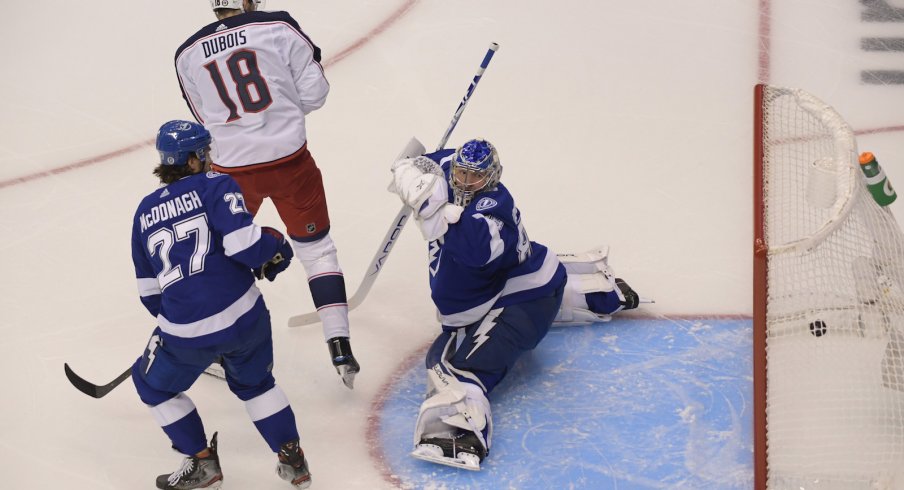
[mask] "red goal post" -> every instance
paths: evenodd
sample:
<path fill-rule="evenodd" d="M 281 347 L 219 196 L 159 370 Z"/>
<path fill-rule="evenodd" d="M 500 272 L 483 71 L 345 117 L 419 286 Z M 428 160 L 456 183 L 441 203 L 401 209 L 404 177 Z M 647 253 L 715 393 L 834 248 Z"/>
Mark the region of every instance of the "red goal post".
<path fill-rule="evenodd" d="M 857 144 L 851 128 L 833 108 L 803 90 L 759 84 L 755 87 L 754 130 L 754 442 L 755 489 L 904 489 L 904 236 L 890 211 L 873 201 L 859 167 Z"/>

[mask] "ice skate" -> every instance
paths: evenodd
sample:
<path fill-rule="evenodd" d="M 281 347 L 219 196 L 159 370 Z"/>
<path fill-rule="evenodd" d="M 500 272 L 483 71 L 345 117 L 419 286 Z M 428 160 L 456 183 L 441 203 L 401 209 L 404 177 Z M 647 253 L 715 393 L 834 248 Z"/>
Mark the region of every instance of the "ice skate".
<path fill-rule="evenodd" d="M 278 455 L 279 462 L 276 470 L 280 478 L 289 482 L 296 487 L 304 489 L 310 487 L 311 483 L 311 475 L 308 468 L 308 464 L 300 447 L 298 439 L 284 444 L 280 448 Z"/>
<path fill-rule="evenodd" d="M 487 454 L 487 451 L 476 435 L 469 431 L 461 431 L 453 436 L 441 437 L 423 437 L 411 455 L 416 458 L 426 461 L 474 471 L 480 471 L 480 464 Z"/>
<path fill-rule="evenodd" d="M 636 309 L 642 301 L 638 294 L 630 287 L 624 279 L 620 278 L 615 278 L 615 284 L 622 294 L 623 298 L 621 304 L 624 310 Z M 651 302 L 648 299 L 647 302 Z"/>
<path fill-rule="evenodd" d="M 221 487 L 223 477 L 217 452 L 217 432 L 211 439 L 209 449 L 210 455 L 202 458 L 195 456 L 186 457 L 183 461 L 182 465 L 176 472 L 158 476 L 156 480 L 156 488 L 164 490 L 216 489 Z"/>
<path fill-rule="evenodd" d="M 332 363 L 345 386 L 350 389 L 354 389 L 354 381 L 356 374 L 360 372 L 360 367 L 351 350 L 349 337 L 335 337 L 328 340 L 328 348 L 332 359 Z"/>

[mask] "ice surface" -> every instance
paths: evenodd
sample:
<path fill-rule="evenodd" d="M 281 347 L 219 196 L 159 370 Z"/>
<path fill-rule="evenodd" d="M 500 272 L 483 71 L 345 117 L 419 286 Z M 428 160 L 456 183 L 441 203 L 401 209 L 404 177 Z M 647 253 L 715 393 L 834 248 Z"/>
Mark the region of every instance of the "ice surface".
<path fill-rule="evenodd" d="M 901 52 L 863 50 L 863 38 L 901 37 L 894 2 L 845 2 L 720 0 L 601 2 L 363 0 L 350 2 L 269 0 L 269 9 L 288 9 L 323 50 L 332 92 L 326 106 L 309 117 L 310 148 L 324 173 L 336 241 L 350 290 L 355 288 L 400 202 L 385 191 L 390 160 L 412 135 L 431 147 L 440 138 L 490 41 L 502 45 L 449 143 L 483 135 L 496 145 L 531 237 L 565 253 L 609 243 L 613 268 L 656 305 L 645 306 L 646 317 L 664 318 L 751 314 L 752 92 L 757 80 L 805 88 L 835 107 L 860 134 L 860 149 L 873 151 L 893 182 L 904 182 L 903 85 L 861 83 L 862 71 L 899 69 Z M 165 0 L 153 3 L 102 0 L 75 7 L 52 0 L 34 0 L 5 11 L 0 22 L 4 64 L 0 126 L 0 223 L 3 227 L 0 364 L 5 386 L 0 423 L 0 461 L 4 488 L 148 488 L 153 475 L 175 469 L 179 460 L 128 382 L 100 401 L 72 390 L 62 373 L 64 361 L 88 380 L 109 382 L 139 355 L 154 324 L 137 300 L 129 252 L 130 217 L 140 198 L 156 185 L 150 172 L 156 155 L 149 143 L 162 121 L 190 117 L 173 74 L 173 50 L 212 17 L 206 1 Z M 301 268 L 293 268 L 276 283 L 262 285 L 275 322 L 276 376 L 294 405 L 314 476 L 314 488 L 371 488 L 394 485 L 375 458 L 390 448 L 371 447 L 368 434 L 404 361 L 410 367 L 437 330 L 426 287 L 425 252 L 418 232 L 407 229 L 366 302 L 352 314 L 353 343 L 363 369 L 352 392 L 343 387 L 333 371 L 318 327 L 285 329 L 284 319 L 312 308 Z M 218 429 L 228 489 L 284 488 L 273 474 L 274 459 L 246 417 L 243 406 L 219 382 L 205 377 L 190 391 L 210 432 Z M 642 403 L 673 413 L 681 425 L 700 420 L 698 393 L 681 400 L 641 389 L 626 410 Z M 624 370 L 639 363 L 661 376 L 655 356 L 641 346 L 626 352 L 616 336 L 596 339 Z M 699 466 L 714 460 L 694 435 L 688 433 L 659 447 Z M 674 475 L 649 473 L 617 488 L 650 488 Z M 279 224 L 273 208 L 266 204 L 257 220 L 262 224 Z"/>

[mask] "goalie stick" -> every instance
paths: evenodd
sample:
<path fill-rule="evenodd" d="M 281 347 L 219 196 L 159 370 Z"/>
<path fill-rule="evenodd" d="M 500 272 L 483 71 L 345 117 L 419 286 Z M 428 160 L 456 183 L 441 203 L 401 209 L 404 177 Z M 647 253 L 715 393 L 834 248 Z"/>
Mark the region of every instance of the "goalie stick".
<path fill-rule="evenodd" d="M 362 303 L 373 285 L 396 241 L 411 214 L 411 209 L 407 206 L 403 205 L 391 224 L 371 262 L 361 283 L 348 302 L 348 309 L 351 311 Z M 442 150 L 448 141 L 476 87 L 494 54 L 499 48 L 498 43 L 491 43 L 482 61 L 465 94 L 453 116 L 435 151 Z M 319 314 L 315 311 L 308 313 L 291 317 L 288 321 L 288 327 L 296 327 L 319 322 Z M 406 155 L 404 150 L 401 157 L 418 155 Z M 413 142 L 409 142 L 406 152 L 410 147 Z"/>

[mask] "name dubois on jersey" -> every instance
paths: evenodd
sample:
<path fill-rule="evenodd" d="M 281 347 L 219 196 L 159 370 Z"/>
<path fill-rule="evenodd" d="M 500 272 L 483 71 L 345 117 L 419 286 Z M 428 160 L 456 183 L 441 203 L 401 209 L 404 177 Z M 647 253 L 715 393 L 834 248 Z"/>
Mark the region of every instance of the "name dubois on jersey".
<path fill-rule="evenodd" d="M 201 43 L 205 58 L 209 58 L 211 56 L 227 49 L 247 44 L 247 40 L 244 29 L 239 31 L 227 33 L 204 41 Z"/>
<path fill-rule="evenodd" d="M 172 199 L 159 204 L 150 209 L 147 213 L 143 213 L 139 217 L 141 224 L 141 231 L 143 232 L 158 222 L 174 218 L 194 210 L 199 209 L 204 206 L 196 191 L 192 191 L 186 194 L 183 194 Z"/>

